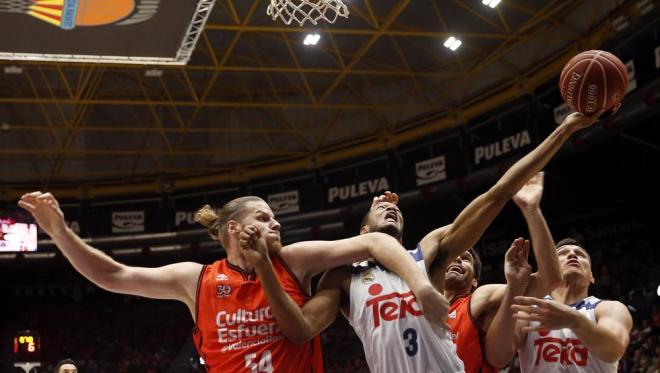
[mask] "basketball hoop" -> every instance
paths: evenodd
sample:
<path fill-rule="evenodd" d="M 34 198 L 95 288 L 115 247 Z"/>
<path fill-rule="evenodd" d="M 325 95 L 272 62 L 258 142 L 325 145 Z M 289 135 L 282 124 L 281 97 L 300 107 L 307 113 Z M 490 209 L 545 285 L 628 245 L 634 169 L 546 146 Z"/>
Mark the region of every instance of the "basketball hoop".
<path fill-rule="evenodd" d="M 315 25 L 319 20 L 323 20 L 329 23 L 333 23 L 340 17 L 348 18 L 349 12 L 347 6 L 340 0 L 270 0 L 270 4 L 267 8 L 267 15 L 271 16 L 274 21 L 279 17 L 286 25 L 290 25 L 294 21 L 298 23 L 301 27 L 308 21 Z"/>

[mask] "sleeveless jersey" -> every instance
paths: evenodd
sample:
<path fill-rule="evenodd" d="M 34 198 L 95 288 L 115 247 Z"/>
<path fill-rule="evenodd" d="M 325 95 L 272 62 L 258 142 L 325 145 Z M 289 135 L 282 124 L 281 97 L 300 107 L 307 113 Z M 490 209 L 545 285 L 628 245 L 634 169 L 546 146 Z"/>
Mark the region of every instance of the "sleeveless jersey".
<path fill-rule="evenodd" d="M 608 363 L 598 359 L 592 355 L 588 349 L 569 328 L 554 330 L 547 330 L 543 329 L 529 333 L 519 349 L 521 372 L 537 372 L 541 373 L 560 372 L 580 373 L 603 372 L 613 373 L 617 371 L 618 362 Z M 596 306 L 603 300 L 591 296 L 569 306 L 596 323 L 595 310 Z M 538 325 L 538 322 L 532 321 L 531 326 Z M 549 295 L 544 299 L 552 299 Z"/>
<path fill-rule="evenodd" d="M 398 276 L 370 261 L 353 267 L 350 288 L 350 310 L 349 321 L 362 342 L 369 367 L 372 373 L 396 372 L 400 373 L 413 372 L 438 373 L 463 372 L 463 365 L 458 357 L 448 332 L 435 333 L 423 315 L 421 308 L 408 286 Z M 421 248 L 418 246 L 417 250 L 410 252 L 418 264 L 419 269 L 426 274 Z"/>
<path fill-rule="evenodd" d="M 457 297 L 452 302 L 449 309 L 449 316 L 448 323 L 450 326 L 452 340 L 456 344 L 457 354 L 464 364 L 466 373 L 493 373 L 498 371 L 495 368 L 488 364 L 484 356 L 484 351 L 482 347 L 483 334 L 477 323 L 473 319 L 470 310 L 470 305 L 472 294 Z"/>
<path fill-rule="evenodd" d="M 319 337 L 302 345 L 293 344 L 284 337 L 269 306 L 260 281 L 254 273 L 248 274 L 225 259 L 204 267 L 199 276 L 196 303 L 196 325 L 193 335 L 198 352 L 205 362 L 208 372 L 247 372 L 251 373 L 266 372 L 323 372 Z M 302 289 L 297 280 L 280 258 L 274 257 L 272 260 L 274 272 L 282 287 L 300 307 L 310 298 Z"/>

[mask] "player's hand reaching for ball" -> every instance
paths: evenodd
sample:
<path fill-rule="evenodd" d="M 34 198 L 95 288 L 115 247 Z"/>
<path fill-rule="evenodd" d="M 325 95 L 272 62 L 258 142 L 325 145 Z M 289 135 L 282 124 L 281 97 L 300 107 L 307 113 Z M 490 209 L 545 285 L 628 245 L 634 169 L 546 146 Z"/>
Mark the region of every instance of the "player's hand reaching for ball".
<path fill-rule="evenodd" d="M 567 116 L 562 123 L 562 125 L 566 126 L 573 130 L 577 130 L 588 127 L 599 121 L 598 117 L 603 113 L 600 112 L 590 116 L 581 113 L 575 112 Z"/>
<path fill-rule="evenodd" d="M 249 225 L 244 227 L 239 236 L 239 244 L 245 258 L 253 265 L 255 265 L 260 262 L 269 260 L 268 247 L 265 236 L 261 233 L 255 225 Z"/>
<path fill-rule="evenodd" d="M 58 202 L 51 193 L 43 193 L 39 191 L 25 194 L 19 200 L 18 205 L 30 213 L 34 218 L 42 229 L 51 237 L 66 230 L 66 225 L 64 215 L 59 206 Z"/>

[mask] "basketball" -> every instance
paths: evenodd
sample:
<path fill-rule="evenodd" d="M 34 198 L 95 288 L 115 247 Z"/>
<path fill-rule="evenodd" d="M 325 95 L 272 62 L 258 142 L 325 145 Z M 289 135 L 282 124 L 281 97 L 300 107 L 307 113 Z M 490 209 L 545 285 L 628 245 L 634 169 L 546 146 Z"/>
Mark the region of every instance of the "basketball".
<path fill-rule="evenodd" d="M 621 102 L 626 92 L 628 80 L 626 68 L 619 58 L 609 52 L 598 50 L 591 50 L 580 53 L 567 62 L 561 74 L 559 83 L 561 96 L 566 103 L 578 112 L 589 115 L 612 109 Z"/>

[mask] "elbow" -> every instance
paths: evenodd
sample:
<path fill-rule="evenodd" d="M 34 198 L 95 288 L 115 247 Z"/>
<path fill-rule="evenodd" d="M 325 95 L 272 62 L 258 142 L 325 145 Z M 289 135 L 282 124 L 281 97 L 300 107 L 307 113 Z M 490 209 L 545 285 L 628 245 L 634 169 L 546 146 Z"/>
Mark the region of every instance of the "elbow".
<path fill-rule="evenodd" d="M 300 330 L 296 330 L 298 331 L 285 333 L 285 337 L 292 343 L 299 346 L 303 345 L 313 339 L 314 335 L 308 331 Z"/>
<path fill-rule="evenodd" d="M 116 269 L 111 271 L 102 272 L 98 272 L 95 276 L 89 278 L 92 282 L 101 288 L 105 290 L 110 292 L 121 293 L 125 286 L 121 285 L 126 283 L 122 280 L 127 277 L 126 270 L 127 266 L 121 265 Z"/>
<path fill-rule="evenodd" d="M 605 356 L 601 357 L 601 361 L 602 360 L 608 363 L 617 363 L 625 353 L 625 346 L 621 345 L 620 343 L 616 343 L 612 350 Z"/>
<path fill-rule="evenodd" d="M 513 351 L 508 351 L 504 353 L 500 352 L 499 354 L 486 354 L 486 361 L 492 366 L 499 369 L 504 367 L 510 364 L 514 357 L 516 350 L 511 350 Z"/>

